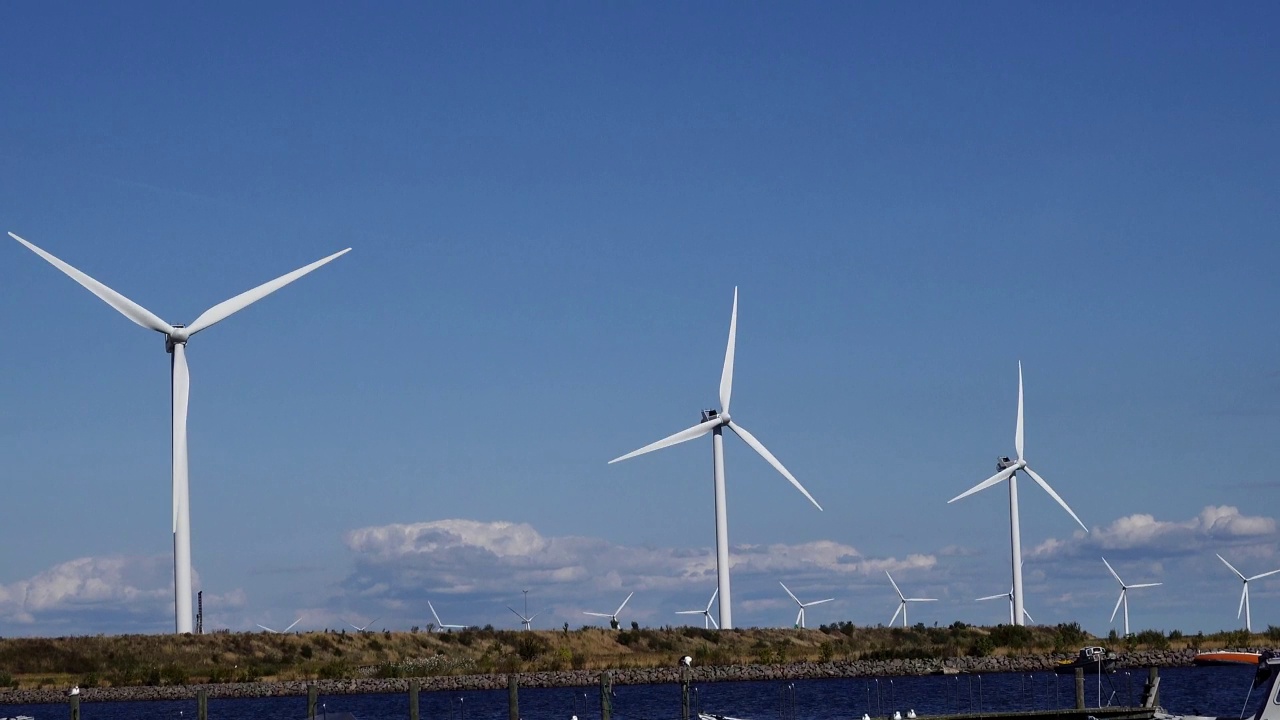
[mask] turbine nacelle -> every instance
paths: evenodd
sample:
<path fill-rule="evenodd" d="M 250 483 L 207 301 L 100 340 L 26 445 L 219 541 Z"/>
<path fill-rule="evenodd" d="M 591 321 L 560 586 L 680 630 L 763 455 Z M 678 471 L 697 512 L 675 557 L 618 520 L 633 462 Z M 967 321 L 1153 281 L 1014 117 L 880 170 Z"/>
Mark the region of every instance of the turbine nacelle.
<path fill-rule="evenodd" d="M 718 411 L 714 409 L 705 409 L 701 411 L 701 423 L 706 423 L 718 420 L 722 426 L 729 423 L 730 419 L 730 415 L 726 412 Z"/>

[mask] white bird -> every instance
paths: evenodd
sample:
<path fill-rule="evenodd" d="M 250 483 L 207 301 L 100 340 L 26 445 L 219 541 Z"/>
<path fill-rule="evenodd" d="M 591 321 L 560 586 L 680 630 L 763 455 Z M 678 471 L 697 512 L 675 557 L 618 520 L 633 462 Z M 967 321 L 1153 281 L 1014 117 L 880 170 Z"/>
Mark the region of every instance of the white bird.
<path fill-rule="evenodd" d="M 1219 559 L 1239 577 L 1243 583 L 1243 590 L 1237 616 L 1239 618 L 1242 611 L 1244 615 L 1246 623 L 1246 630 L 1251 632 L 1251 621 L 1249 599 L 1249 582 L 1263 578 L 1280 572 L 1280 569 L 1275 570 L 1248 577 L 1246 577 L 1219 554 L 1218 555 Z"/>
<path fill-rule="evenodd" d="M 436 621 L 436 627 L 442 629 L 465 629 L 465 626 L 459 625 L 443 624 L 430 601 L 427 602 L 433 616 Z"/>
<path fill-rule="evenodd" d="M 1124 607 L 1124 637 L 1130 636 L 1129 623 L 1129 614 L 1128 609 L 1127 594 L 1130 589 L 1137 588 L 1152 587 L 1161 585 L 1163 583 L 1147 583 L 1130 585 L 1126 585 L 1124 582 L 1104 557 L 1103 561 L 1109 571 L 1121 586 L 1121 592 L 1114 610 L 1109 622 L 1113 622 L 1122 604 Z"/>
<path fill-rule="evenodd" d="M 713 625 L 719 630 L 719 626 L 711 615 L 710 610 L 718 594 L 719 590 L 718 587 L 713 593 L 706 607 L 702 610 L 695 610 L 677 611 L 676 614 L 696 614 L 704 616 L 704 629 L 708 629 L 708 624 Z"/>
<path fill-rule="evenodd" d="M 612 464 L 647 453 L 689 441 L 710 433 L 713 441 L 713 468 L 716 541 L 717 585 L 719 596 L 719 629 L 733 629 L 729 570 L 729 549 L 722 431 L 726 426 L 744 441 L 821 511 L 821 507 L 797 480 L 757 438 L 740 425 L 731 420 L 729 412 L 732 389 L 736 340 L 737 290 L 735 286 L 728 341 L 719 389 L 720 410 L 704 410 L 699 424 L 609 461 Z"/>
<path fill-rule="evenodd" d="M 909 709 L 908 713 L 906 717 L 909 719 L 913 719 L 917 717 L 916 713 L 915 713 L 914 709 Z"/>
<path fill-rule="evenodd" d="M 801 629 L 805 629 L 805 609 L 808 607 L 833 601 L 834 597 L 817 601 L 812 601 L 808 603 L 802 603 L 781 581 L 780 584 L 786 593 L 796 602 L 799 607 L 799 611 L 795 622 L 795 626 Z"/>
<path fill-rule="evenodd" d="M 890 621 L 890 627 L 897 618 L 900 612 L 903 620 L 903 627 L 907 627 L 907 604 L 910 602 L 924 602 L 937 601 L 937 599 L 929 598 L 908 598 L 904 596 L 888 571 L 886 569 L 886 574 L 900 599 L 898 607 Z"/>
<path fill-rule="evenodd" d="M 1024 614 L 1020 528 L 1017 488 L 1017 473 L 1022 470 L 1048 494 L 1088 533 L 1088 529 L 1059 495 L 1035 472 L 1030 468 L 1024 456 L 1023 381 L 1020 361 L 1018 367 L 1019 379 L 1017 417 L 1014 442 L 1017 459 L 1013 461 L 1006 457 L 1000 457 L 997 463 L 998 472 L 994 475 L 947 502 L 951 503 L 1007 480 L 1009 484 L 1011 547 L 1011 561 L 1013 580 L 1014 624 L 1022 626 Z"/>
<path fill-rule="evenodd" d="M 584 611 L 584 614 L 592 616 L 605 617 L 610 618 L 611 626 L 616 630 L 619 626 L 618 616 L 634 594 L 633 590 L 626 598 L 613 614 Z"/>
<path fill-rule="evenodd" d="M 193 624 L 188 467 L 187 416 L 189 399 L 190 379 L 185 353 L 187 341 L 193 336 L 348 252 L 347 248 L 213 306 L 200 315 L 189 326 L 173 325 L 72 266 L 11 232 L 10 236 L 67 275 L 136 324 L 164 335 L 167 353 L 171 354 L 172 527 L 174 548 L 175 605 L 175 627 L 178 634 L 191 633 Z M 175 269 L 179 276 L 184 275 L 189 265 L 179 265 Z"/>
<path fill-rule="evenodd" d="M 900 711 L 894 711 L 893 716 L 893 720 L 902 720 L 902 715 Z"/>
<path fill-rule="evenodd" d="M 68 691 L 68 695 L 75 696 L 80 694 L 80 689 L 77 685 L 73 685 L 73 687 Z"/>
<path fill-rule="evenodd" d="M 283 630 L 276 630 L 260 624 L 256 626 L 269 633 L 276 634 L 282 634 L 287 633 L 301 621 L 302 617 L 300 617 Z"/>

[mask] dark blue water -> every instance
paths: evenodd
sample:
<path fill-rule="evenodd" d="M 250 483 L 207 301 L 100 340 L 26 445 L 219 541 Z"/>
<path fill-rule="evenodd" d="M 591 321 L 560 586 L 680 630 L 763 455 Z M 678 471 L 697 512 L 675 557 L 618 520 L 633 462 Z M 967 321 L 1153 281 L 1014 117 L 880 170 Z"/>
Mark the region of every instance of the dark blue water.
<path fill-rule="evenodd" d="M 1074 706 L 1074 677 L 1048 674 L 1009 674 L 805 680 L 789 682 L 733 682 L 696 685 L 695 709 L 757 720 L 846 720 L 867 714 L 884 716 L 913 709 L 922 716 L 963 712 L 990 712 L 1062 708 Z M 1243 666 L 1164 669 L 1161 673 L 1161 705 L 1172 712 L 1239 717 L 1253 678 L 1254 668 Z M 599 720 L 599 689 L 587 688 L 521 689 L 519 696 L 521 716 L 528 720 L 566 720 L 576 714 L 579 720 Z M 505 690 L 455 693 L 421 693 L 420 709 L 422 720 L 506 720 L 508 694 Z M 618 720 L 674 720 L 680 716 L 680 689 L 677 685 L 615 686 L 612 716 Z M 296 720 L 306 717 L 305 697 L 252 699 L 209 699 L 210 720 Z M 195 700 L 156 702 L 81 703 L 82 720 L 187 720 L 195 717 Z M 408 694 L 380 695 L 321 696 L 322 710 L 353 712 L 359 720 L 401 720 L 408 717 Z M 1087 705 L 1137 705 L 1147 672 L 1118 672 L 1101 679 L 1089 678 L 1086 693 Z M 66 705 L 0 705 L 0 719 L 24 714 L 42 720 L 69 718 Z M 1252 715 L 1263 698 L 1255 689 L 1247 711 Z"/>

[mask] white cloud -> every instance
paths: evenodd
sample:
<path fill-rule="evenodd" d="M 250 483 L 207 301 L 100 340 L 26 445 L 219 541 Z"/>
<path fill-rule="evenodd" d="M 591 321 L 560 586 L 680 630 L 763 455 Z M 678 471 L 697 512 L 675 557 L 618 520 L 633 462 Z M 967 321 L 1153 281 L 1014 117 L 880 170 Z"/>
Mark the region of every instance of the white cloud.
<path fill-rule="evenodd" d="M 1151 514 L 1134 514 L 1116 519 L 1111 524 L 1088 533 L 1077 530 L 1069 540 L 1049 538 L 1031 550 L 1027 556 L 1032 559 L 1043 559 L 1104 551 L 1138 551 L 1147 556 L 1174 556 L 1202 550 L 1209 544 L 1224 545 L 1246 545 L 1275 542 L 1277 535 L 1276 519 L 1266 517 L 1242 515 L 1238 508 L 1230 506 L 1207 506 L 1197 515 L 1185 521 L 1158 520 Z"/>

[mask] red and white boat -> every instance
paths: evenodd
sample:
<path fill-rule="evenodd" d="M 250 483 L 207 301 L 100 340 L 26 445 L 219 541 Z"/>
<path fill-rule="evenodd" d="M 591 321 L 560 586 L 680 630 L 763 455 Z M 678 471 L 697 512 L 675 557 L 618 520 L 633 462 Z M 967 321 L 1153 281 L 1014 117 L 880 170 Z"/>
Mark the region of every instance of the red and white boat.
<path fill-rule="evenodd" d="M 1258 665 L 1261 653 L 1257 652 L 1219 650 L 1198 653 L 1193 659 L 1193 663 L 1197 665 L 1222 665 L 1237 664 Z"/>

